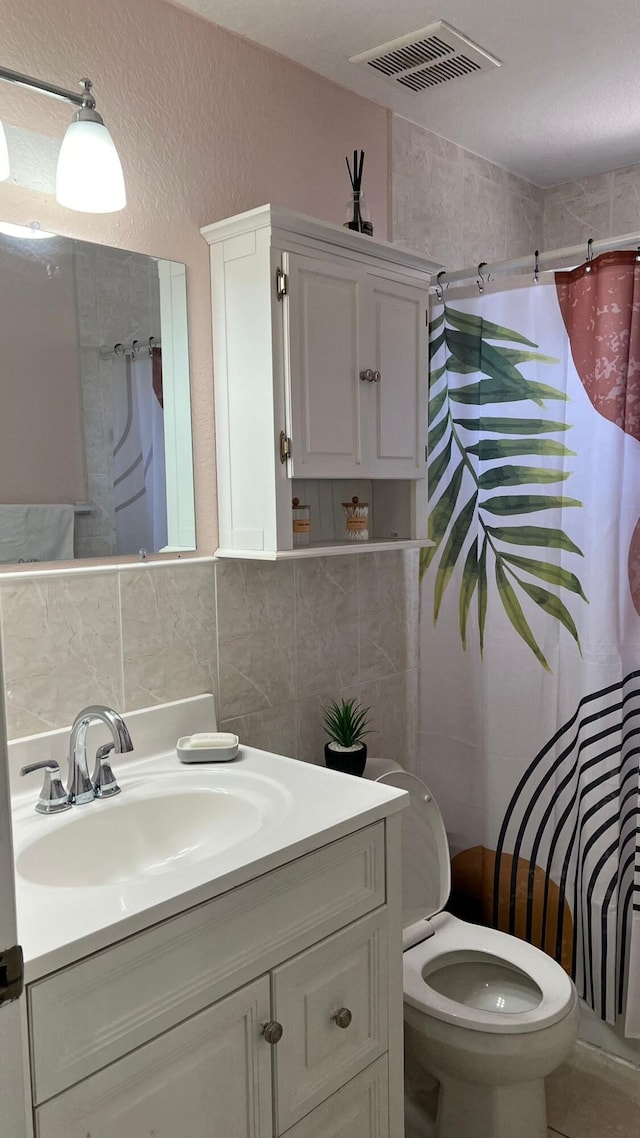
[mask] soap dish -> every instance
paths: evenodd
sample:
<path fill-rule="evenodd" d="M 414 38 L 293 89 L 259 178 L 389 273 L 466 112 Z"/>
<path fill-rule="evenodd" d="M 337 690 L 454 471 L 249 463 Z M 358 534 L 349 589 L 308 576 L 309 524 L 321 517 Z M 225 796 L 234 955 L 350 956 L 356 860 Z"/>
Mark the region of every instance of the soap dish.
<path fill-rule="evenodd" d="M 183 736 L 177 742 L 176 747 L 177 755 L 181 762 L 188 763 L 223 762 L 231 761 L 238 756 L 239 737 L 231 733 L 220 733 L 220 741 L 211 746 L 201 745 L 195 745 L 196 736 Z"/>

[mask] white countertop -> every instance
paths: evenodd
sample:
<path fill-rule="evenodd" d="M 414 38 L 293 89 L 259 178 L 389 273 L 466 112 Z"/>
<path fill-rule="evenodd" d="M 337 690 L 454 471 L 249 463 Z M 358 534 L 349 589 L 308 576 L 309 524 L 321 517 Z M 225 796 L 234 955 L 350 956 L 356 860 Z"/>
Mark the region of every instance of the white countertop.
<path fill-rule="evenodd" d="M 25 957 L 25 980 L 29 982 L 214 897 L 309 852 L 402 809 L 409 798 L 402 790 L 252 748 L 241 747 L 238 759 L 224 767 L 229 786 L 246 772 L 275 794 L 279 806 L 256 833 L 202 861 L 133 882 L 73 887 L 39 885 L 16 874 L 18 933 Z M 184 785 L 204 777 L 202 764 L 181 764 L 174 749 L 118 766 L 119 755 L 113 763 L 123 793 L 113 800 L 93 802 L 52 817 L 34 813 L 35 795 L 21 795 L 14 808 L 14 852 L 17 863 L 24 848 L 55 828 L 69 825 L 79 818 L 97 817 L 99 811 L 114 810 L 131 795 L 139 798 L 154 780 L 171 779 L 178 771 Z M 87 825 L 84 840 L 91 834 Z"/>

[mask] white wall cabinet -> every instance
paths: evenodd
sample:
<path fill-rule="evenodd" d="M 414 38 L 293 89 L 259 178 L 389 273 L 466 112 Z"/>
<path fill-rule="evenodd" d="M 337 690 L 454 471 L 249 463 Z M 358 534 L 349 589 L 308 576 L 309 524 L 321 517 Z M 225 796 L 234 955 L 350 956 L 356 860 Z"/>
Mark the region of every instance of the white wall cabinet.
<path fill-rule="evenodd" d="M 398 815 L 366 827 L 225 894 L 29 985 L 28 1000 L 35 1133 L 38 1138 L 186 1138 L 277 1138 L 287 1132 L 296 1138 L 402 1138 L 402 973 L 399 898 L 400 831 Z M 269 1037 L 267 1023 L 282 1028 Z"/>
<path fill-rule="evenodd" d="M 267 206 L 202 229 L 211 249 L 220 540 L 218 555 L 274 558 L 380 548 L 390 541 L 401 547 L 426 543 L 426 460 L 428 359 L 428 291 L 431 274 L 440 267 L 384 242 Z M 326 535 L 312 515 L 312 546 L 293 549 L 291 507 L 295 480 L 345 483 L 351 480 L 370 481 L 370 542 L 365 545 Z"/>

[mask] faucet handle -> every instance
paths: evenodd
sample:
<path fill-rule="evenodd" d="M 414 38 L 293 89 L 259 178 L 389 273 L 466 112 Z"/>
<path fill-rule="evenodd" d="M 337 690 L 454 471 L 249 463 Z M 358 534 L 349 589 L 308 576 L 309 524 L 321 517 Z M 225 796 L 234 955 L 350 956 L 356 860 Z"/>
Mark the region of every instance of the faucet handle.
<path fill-rule="evenodd" d="M 20 775 L 24 776 L 38 770 L 45 770 L 44 781 L 38 801 L 35 808 L 37 812 L 44 814 L 51 814 L 63 812 L 71 807 L 70 798 L 61 781 L 58 762 L 54 759 L 31 764 L 21 768 Z"/>
<path fill-rule="evenodd" d="M 109 759 L 110 753 L 115 750 L 115 743 L 112 741 L 99 747 L 96 752 L 96 758 L 92 781 L 94 785 L 96 797 L 103 798 L 114 796 L 121 791 L 114 774 Z"/>

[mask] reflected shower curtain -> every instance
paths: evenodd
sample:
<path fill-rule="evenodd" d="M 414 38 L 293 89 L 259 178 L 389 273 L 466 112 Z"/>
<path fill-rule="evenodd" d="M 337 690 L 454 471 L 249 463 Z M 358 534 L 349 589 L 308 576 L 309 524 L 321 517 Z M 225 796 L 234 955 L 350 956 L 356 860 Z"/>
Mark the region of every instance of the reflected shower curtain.
<path fill-rule="evenodd" d="M 114 359 L 114 437 L 113 466 L 117 554 L 133 554 L 142 549 L 160 551 L 167 543 L 166 485 L 161 359 L 160 349 L 154 347 L 152 358 L 123 356 Z"/>
<path fill-rule="evenodd" d="M 432 313 L 429 422 L 429 501 L 431 546 L 421 557 L 421 698 L 418 770 L 440 801 L 453 849 L 453 911 L 521 936 L 550 952 L 574 976 L 579 992 L 608 1023 L 622 1016 L 626 1035 L 640 1038 L 640 808 L 640 267 L 632 252 L 606 254 L 574 272 L 545 276 L 537 286 L 520 278 L 493 294 L 448 293 Z"/>

